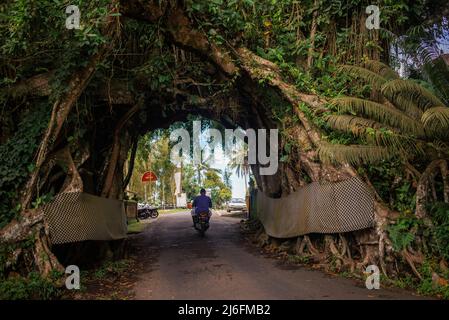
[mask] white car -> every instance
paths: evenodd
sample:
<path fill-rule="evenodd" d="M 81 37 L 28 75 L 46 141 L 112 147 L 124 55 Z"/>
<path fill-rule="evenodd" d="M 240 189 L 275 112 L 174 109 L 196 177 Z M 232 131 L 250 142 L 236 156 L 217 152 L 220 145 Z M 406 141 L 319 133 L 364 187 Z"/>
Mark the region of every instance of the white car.
<path fill-rule="evenodd" d="M 230 202 L 227 205 L 227 212 L 236 211 L 247 211 L 246 203 L 244 199 L 240 198 L 232 198 Z"/>

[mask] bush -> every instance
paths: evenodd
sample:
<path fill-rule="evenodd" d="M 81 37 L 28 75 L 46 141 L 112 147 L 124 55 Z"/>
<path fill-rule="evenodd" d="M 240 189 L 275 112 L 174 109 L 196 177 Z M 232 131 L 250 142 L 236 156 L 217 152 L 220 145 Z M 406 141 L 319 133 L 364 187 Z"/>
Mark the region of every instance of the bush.
<path fill-rule="evenodd" d="M 42 278 L 38 273 L 32 271 L 27 278 L 19 277 L 0 281 L 0 300 L 25 300 L 36 299 L 47 300 L 57 298 L 61 295 L 60 289 L 55 286 L 53 282 L 49 279 Z"/>
<path fill-rule="evenodd" d="M 432 277 L 432 270 L 437 270 L 438 268 L 435 262 L 433 262 L 426 260 L 420 268 L 419 271 L 423 277 L 423 281 L 421 281 L 417 288 L 418 293 L 426 295 L 436 295 L 441 297 L 446 300 L 449 299 L 449 286 L 443 286 L 437 285 L 433 282 Z"/>
<path fill-rule="evenodd" d="M 408 216 L 403 216 L 398 219 L 395 224 L 388 227 L 389 235 L 393 246 L 395 250 L 400 251 L 405 248 L 413 242 L 415 238 L 415 234 L 420 222 L 416 217 L 411 215 L 406 215 Z"/>
<path fill-rule="evenodd" d="M 432 219 L 435 223 L 434 230 L 434 235 L 437 248 L 440 254 L 444 259 L 449 260 L 449 203 L 435 203 L 432 207 L 430 211 Z"/>

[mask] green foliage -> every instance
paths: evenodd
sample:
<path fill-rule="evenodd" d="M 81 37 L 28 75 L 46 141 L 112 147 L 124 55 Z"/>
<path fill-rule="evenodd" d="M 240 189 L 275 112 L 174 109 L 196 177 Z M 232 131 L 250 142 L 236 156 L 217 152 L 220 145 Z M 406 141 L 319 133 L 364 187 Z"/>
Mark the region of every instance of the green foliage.
<path fill-rule="evenodd" d="M 387 148 L 375 146 L 355 145 L 345 146 L 347 145 L 342 145 L 324 144 L 324 143 L 319 146 L 318 151 L 319 156 L 322 161 L 328 163 L 349 163 L 355 165 L 359 165 L 363 163 L 376 163 L 382 160 L 390 158 L 391 154 Z"/>
<path fill-rule="evenodd" d="M 439 269 L 437 263 L 431 260 L 425 260 L 418 270 L 423 278 L 423 280 L 417 285 L 417 289 L 420 294 L 431 295 L 437 295 L 445 299 L 449 299 L 449 286 L 442 286 L 434 283 L 433 279 L 433 275 L 434 271 Z"/>
<path fill-rule="evenodd" d="M 216 171 L 212 170 L 208 170 L 205 174 L 205 178 L 203 184 L 206 189 L 211 189 L 211 196 L 214 207 L 218 207 L 222 206 L 225 202 L 230 200 L 232 196 L 231 189 L 225 185 L 221 177 Z"/>
<path fill-rule="evenodd" d="M 437 249 L 441 256 L 449 262 L 449 203 L 434 203 L 431 208 L 430 213 L 435 225 L 433 229 L 433 234 L 435 238 L 436 242 Z"/>
<path fill-rule="evenodd" d="M 433 296 L 437 296 L 444 299 L 449 299 L 449 286 L 446 286 L 435 283 L 433 276 L 435 271 L 444 279 L 448 279 L 449 273 L 446 271 L 441 270 L 437 261 L 433 259 L 428 257 L 424 261 L 418 269 L 418 271 L 424 280 L 421 281 L 409 274 L 401 275 L 396 279 L 393 280 L 393 284 L 397 287 L 405 289 L 412 289 L 417 290 L 419 294 Z"/>
<path fill-rule="evenodd" d="M 127 269 L 130 265 L 130 260 L 122 259 L 124 260 L 111 261 L 107 261 L 104 263 L 98 268 L 93 271 L 91 275 L 95 279 L 103 279 L 108 276 L 112 275 L 116 275 L 121 273 Z"/>
<path fill-rule="evenodd" d="M 182 190 L 186 193 L 188 201 L 193 198 L 199 194 L 200 186 L 198 182 L 197 176 L 197 172 L 194 167 L 190 164 L 187 164 L 183 166 L 182 186 Z"/>
<path fill-rule="evenodd" d="M 404 249 L 408 246 L 414 241 L 417 230 L 421 222 L 414 216 L 408 215 L 409 216 L 404 216 L 398 219 L 395 224 L 389 226 L 388 228 L 389 236 L 392 242 L 393 248 L 398 251 L 400 251 Z"/>
<path fill-rule="evenodd" d="M 32 272 L 25 278 L 20 277 L 7 279 L 0 282 L 0 300 L 13 300 L 36 299 L 45 300 L 59 298 L 62 290 L 56 287 L 51 279 L 42 278 L 40 274 L 36 272 Z"/>
<path fill-rule="evenodd" d="M 130 234 L 135 234 L 139 233 L 143 231 L 147 225 L 146 224 L 136 220 L 137 219 L 129 219 L 128 222 L 127 229 L 127 233 Z"/>
<path fill-rule="evenodd" d="M 289 262 L 297 264 L 308 264 L 311 262 L 311 258 L 308 256 L 293 255 L 289 254 L 287 258 Z"/>
<path fill-rule="evenodd" d="M 352 66 L 341 66 L 341 70 L 355 77 L 359 77 L 373 87 L 375 93 L 384 97 L 377 98 L 378 102 L 369 100 L 365 98 L 347 97 L 338 97 L 331 100 L 331 104 L 338 114 L 328 115 L 326 119 L 330 127 L 341 132 L 349 133 L 360 139 L 358 145 L 322 145 L 319 152 L 322 160 L 327 161 L 348 162 L 353 164 L 374 163 L 393 156 L 399 157 L 405 160 L 424 154 L 423 146 L 426 142 L 429 147 L 436 145 L 444 146 L 439 151 L 449 155 L 449 151 L 442 142 L 446 139 L 449 126 L 449 108 L 443 104 L 437 96 L 415 81 L 400 79 L 394 71 L 384 64 L 369 61 L 364 63 L 364 67 Z"/>
<path fill-rule="evenodd" d="M 411 214 L 415 208 L 415 190 L 406 179 L 403 179 L 403 168 L 400 159 L 392 159 L 388 161 L 384 160 L 375 164 L 365 165 L 358 168 L 358 171 L 361 176 L 367 176 L 373 185 L 379 195 L 385 203 L 389 203 L 392 209 L 400 212 L 404 214 Z"/>
<path fill-rule="evenodd" d="M 0 243 L 0 281 L 5 280 L 7 268 L 7 263 L 10 259 L 13 252 L 18 249 L 22 250 L 31 249 L 34 245 L 34 238 L 35 237 L 31 236 L 20 243 L 11 244 L 13 243 Z M 12 264 L 8 269 L 16 270 L 16 265 Z"/>
<path fill-rule="evenodd" d="M 278 65 L 285 80 L 295 85 L 298 90 L 327 97 L 354 96 L 330 107 L 331 113 L 314 114 L 305 104 L 298 106 L 323 133 L 329 144 L 319 148 L 321 158 L 357 164 L 375 162 L 379 164 L 362 167 L 383 199 L 404 215 L 389 231 L 397 251 L 412 243 L 414 234 L 422 226 L 409 215 L 414 209 L 414 187 L 407 181 L 397 163 L 404 158 L 386 161 L 385 158 L 406 154 L 417 156 L 416 138 L 424 135 L 424 143 L 444 145 L 448 125 L 446 72 L 435 72 L 435 68 L 428 60 L 425 68 L 433 88 L 400 79 L 392 70 L 378 62 L 367 60 L 374 50 L 386 60 L 385 48 L 390 48 L 384 31 L 379 33 L 380 41 L 370 38 L 375 32 L 359 32 L 364 9 L 371 2 L 364 0 L 343 1 L 339 0 L 187 0 L 183 3 L 196 29 L 225 50 L 245 46 Z M 111 0 L 73 0 L 18 0 L 0 3 L 0 85 L 9 86 L 42 72 L 56 71 L 51 84 L 53 96 L 43 104 L 32 101 L 32 109 L 19 124 L 17 132 L 0 147 L 0 229 L 22 208 L 17 207 L 18 192 L 33 168 L 32 162 L 40 136 L 47 123 L 51 102 L 65 93 L 67 81 L 106 40 L 100 31 Z M 166 92 L 181 92 L 176 98 L 181 100 L 184 91 L 205 98 L 211 95 L 215 86 L 222 88 L 230 84 L 216 84 L 216 71 L 205 62 L 168 44 L 164 36 L 164 23 L 144 23 L 131 19 L 122 19 L 119 26 L 123 31 L 112 52 L 99 66 L 88 88 L 92 90 L 112 79 L 122 81 L 133 79 L 136 86 L 140 85 L 163 97 Z M 174 170 L 168 159 L 169 144 L 165 135 L 143 137 L 139 146 L 134 179 L 130 185 L 143 198 L 144 189 L 138 178 L 143 171 L 154 170 L 160 179 L 150 191 L 171 200 L 173 194 L 172 178 Z M 401 32 L 406 28 L 432 16 L 437 10 L 432 1 L 381 0 L 383 28 L 393 32 Z M 202 185 L 211 188 L 214 204 L 220 204 L 231 197 L 229 181 L 224 183 L 218 173 L 203 165 L 195 167 L 186 164 L 183 168 L 183 189 L 191 199 Z M 284 125 L 285 118 L 291 116 L 292 107 L 271 89 L 262 91 L 260 98 L 274 119 Z M 447 209 L 435 209 L 435 237 L 440 255 L 448 257 Z M 72 113 L 67 122 L 68 142 L 74 146 L 88 135 L 84 120 Z M 80 31 L 64 29 L 65 7 L 69 4 L 79 5 L 82 15 Z M 40 282 L 34 278 L 20 284 L 14 294 L 19 297 L 29 295 L 27 285 Z M 375 89 L 388 98 L 390 105 L 367 100 Z M 287 161 L 295 151 L 290 140 L 284 147 L 281 161 Z M 51 193 L 37 196 L 32 206 L 39 206 L 51 199 Z M 316 20 L 317 28 L 313 42 L 310 36 L 315 9 L 319 12 Z M 361 62 L 360 66 L 337 67 L 340 63 L 348 64 Z M 201 85 L 181 84 L 189 78 Z M 305 65 L 309 55 L 314 58 L 311 66 Z M 353 80 L 353 76 L 367 82 L 361 84 Z M 266 87 L 267 79 L 260 79 L 260 85 Z M 98 271 L 99 278 L 106 273 L 104 268 Z"/>
<path fill-rule="evenodd" d="M 2 41 L 0 48 L 0 56 L 4 59 L 3 63 L 14 71 L 11 75 L 0 79 L 0 84 L 11 84 L 24 77 L 52 69 L 57 71 L 57 78 L 54 82 L 55 87 L 59 88 L 58 94 L 64 91 L 64 87 L 61 82 L 74 69 L 86 62 L 85 55 L 91 55 L 105 40 L 100 29 L 107 14 L 107 8 L 110 3 L 110 0 L 102 0 L 88 1 L 76 0 L 69 3 L 65 0 L 38 1 L 19 0 L 21 1 L 9 1 L 5 8 L 7 12 L 0 17 L 0 37 Z M 69 4 L 78 5 L 82 13 L 81 30 L 66 30 L 65 25 L 66 16 L 65 9 Z M 23 58 L 20 64 L 16 62 L 18 58 Z"/>
<path fill-rule="evenodd" d="M 0 146 L 0 228 L 10 221 L 20 209 L 17 205 L 16 202 L 20 188 L 30 173 L 34 168 L 32 162 L 34 154 L 38 146 L 43 131 L 47 124 L 49 115 L 49 109 L 47 105 L 43 104 L 38 104 L 35 109 L 29 112 L 19 124 L 17 132 L 5 143 Z M 44 199 L 37 199 L 35 205 L 39 205 Z"/>

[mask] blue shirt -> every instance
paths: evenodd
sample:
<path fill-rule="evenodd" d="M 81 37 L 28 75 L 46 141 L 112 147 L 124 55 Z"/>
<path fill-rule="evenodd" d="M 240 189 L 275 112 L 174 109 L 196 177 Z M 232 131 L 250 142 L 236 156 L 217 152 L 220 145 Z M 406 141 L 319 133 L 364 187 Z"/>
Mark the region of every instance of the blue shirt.
<path fill-rule="evenodd" d="M 193 202 L 193 207 L 195 207 L 195 213 L 198 214 L 202 212 L 209 212 L 209 208 L 213 207 L 212 206 L 211 198 L 205 195 L 200 195 L 195 198 Z"/>

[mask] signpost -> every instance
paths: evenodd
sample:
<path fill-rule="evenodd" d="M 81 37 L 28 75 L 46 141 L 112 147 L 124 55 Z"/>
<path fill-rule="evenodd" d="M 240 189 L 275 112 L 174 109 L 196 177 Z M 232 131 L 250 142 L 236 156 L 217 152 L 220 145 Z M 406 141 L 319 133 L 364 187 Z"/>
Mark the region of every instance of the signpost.
<path fill-rule="evenodd" d="M 151 171 L 146 171 L 142 176 L 141 181 L 144 182 L 151 182 L 156 181 L 158 180 L 156 175 L 155 173 Z"/>
<path fill-rule="evenodd" d="M 150 183 L 158 180 L 156 175 L 155 173 L 151 171 L 146 171 L 142 176 L 141 181 L 142 183 L 149 182 L 151 182 Z M 145 191 L 145 202 L 147 202 L 146 186 L 146 184 L 144 189 Z M 150 185 L 150 195 L 151 193 L 151 183 Z"/>

